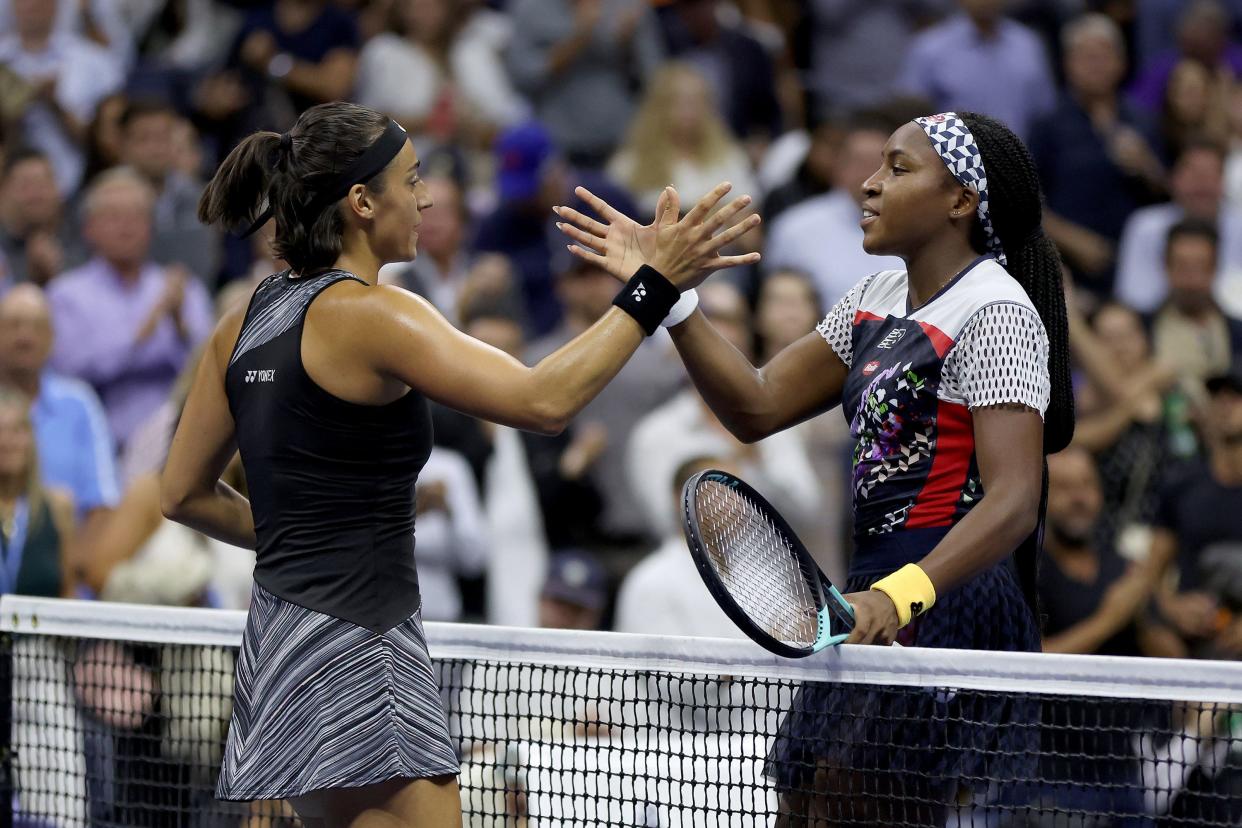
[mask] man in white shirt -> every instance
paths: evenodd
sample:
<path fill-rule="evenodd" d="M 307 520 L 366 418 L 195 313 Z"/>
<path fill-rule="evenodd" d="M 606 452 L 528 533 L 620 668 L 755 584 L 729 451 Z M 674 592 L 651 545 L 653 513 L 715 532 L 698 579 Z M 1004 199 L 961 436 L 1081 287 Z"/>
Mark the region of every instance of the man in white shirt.
<path fill-rule="evenodd" d="M 680 526 L 666 535 L 660 547 L 637 564 L 624 579 L 619 591 L 614 627 L 620 632 L 684 636 L 719 637 L 742 637 L 743 633 L 722 611 L 699 576 Z M 669 482 L 659 488 L 668 492 L 680 514 L 681 490 L 685 480 L 698 471 L 710 468 L 728 469 L 727 461 L 719 457 L 695 452 L 691 444 Z"/>
<path fill-rule="evenodd" d="M 877 120 L 865 119 L 850 124 L 832 173 L 832 189 L 825 194 L 813 197 L 787 209 L 774 221 L 764 255 L 769 270 L 792 268 L 810 273 L 826 305 L 831 306 L 863 278 L 881 270 L 904 268 L 904 263 L 893 257 L 873 256 L 863 251 L 861 221 L 862 184 L 880 167 L 882 151 L 891 131 Z"/>
<path fill-rule="evenodd" d="M 1144 313 L 1154 312 L 1167 296 L 1168 287 L 1164 271 L 1164 249 L 1170 228 L 1186 217 L 1213 223 L 1219 235 L 1217 263 L 1219 273 L 1242 268 L 1242 208 L 1224 201 L 1224 150 L 1211 141 L 1193 141 L 1188 144 L 1175 163 L 1170 176 L 1171 202 L 1144 207 L 1133 212 L 1127 221 L 1120 240 L 1114 294 L 1123 302 Z"/>

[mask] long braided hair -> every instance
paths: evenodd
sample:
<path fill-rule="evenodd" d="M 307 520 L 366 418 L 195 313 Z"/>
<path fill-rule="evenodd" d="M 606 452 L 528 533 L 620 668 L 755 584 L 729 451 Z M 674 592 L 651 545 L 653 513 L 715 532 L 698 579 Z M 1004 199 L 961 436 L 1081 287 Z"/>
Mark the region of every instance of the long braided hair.
<path fill-rule="evenodd" d="M 973 135 L 986 169 L 991 219 L 1008 261 L 1006 269 L 1023 287 L 1043 322 L 1049 341 L 1050 402 L 1044 420 L 1043 450 L 1046 456 L 1068 446 L 1073 436 L 1075 417 L 1070 365 L 1069 330 L 1062 279 L 1062 264 L 1055 244 L 1042 233 L 1042 198 L 1036 165 L 1028 149 L 1016 135 L 1002 123 L 986 115 L 958 113 Z M 1024 594 L 1037 616 L 1036 581 L 1047 495 L 1047 470 L 1045 464 L 1039 513 L 1039 527 L 1014 553 Z M 978 251 L 986 250 L 981 225 L 976 221 L 974 243 Z"/>

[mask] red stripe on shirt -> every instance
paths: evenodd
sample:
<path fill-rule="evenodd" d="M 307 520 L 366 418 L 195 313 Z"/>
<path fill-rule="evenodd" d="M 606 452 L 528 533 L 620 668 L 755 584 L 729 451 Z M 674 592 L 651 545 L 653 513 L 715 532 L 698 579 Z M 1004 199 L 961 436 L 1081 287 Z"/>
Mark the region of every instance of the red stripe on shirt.
<path fill-rule="evenodd" d="M 938 328 L 926 322 L 918 322 L 925 334 L 931 342 L 936 351 L 937 355 L 942 359 L 954 343 L 950 337 Z"/>
<path fill-rule="evenodd" d="M 857 310 L 852 324 L 857 325 L 865 321 L 880 321 L 884 318 L 869 312 L 861 310 Z"/>
<path fill-rule="evenodd" d="M 974 448 L 972 416 L 966 406 L 938 399 L 937 410 L 937 440 L 932 466 L 925 483 L 905 524 L 906 528 L 944 526 L 952 522 L 962 490 L 965 485 Z"/>

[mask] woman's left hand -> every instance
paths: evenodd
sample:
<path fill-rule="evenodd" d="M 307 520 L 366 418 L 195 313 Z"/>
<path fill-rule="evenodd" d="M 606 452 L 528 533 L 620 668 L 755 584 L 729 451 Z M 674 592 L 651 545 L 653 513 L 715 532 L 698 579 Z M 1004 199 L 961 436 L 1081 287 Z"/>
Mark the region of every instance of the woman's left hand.
<path fill-rule="evenodd" d="M 895 640 L 899 626 L 897 610 L 891 599 L 883 592 L 869 590 L 847 594 L 843 597 L 854 607 L 855 623 L 853 630 L 845 643 L 850 644 L 864 644 L 889 645 Z"/>

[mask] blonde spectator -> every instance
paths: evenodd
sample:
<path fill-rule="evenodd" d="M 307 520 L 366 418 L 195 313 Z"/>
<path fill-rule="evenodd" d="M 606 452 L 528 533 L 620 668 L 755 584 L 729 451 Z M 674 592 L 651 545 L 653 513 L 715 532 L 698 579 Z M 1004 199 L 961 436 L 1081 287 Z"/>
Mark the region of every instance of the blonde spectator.
<path fill-rule="evenodd" d="M 706 80 L 698 70 L 688 64 L 673 62 L 661 68 L 652 79 L 623 144 L 609 162 L 608 172 L 614 179 L 628 188 L 639 203 L 654 205 L 662 188 L 671 184 L 686 203 L 701 197 L 722 180 L 731 181 L 735 193 L 759 196 L 759 187 L 745 151 L 732 137 L 717 108 Z"/>
<path fill-rule="evenodd" d="M 379 34 L 368 42 L 360 54 L 356 93 L 360 104 L 388 113 L 414 135 L 427 135 L 441 142 L 458 138 L 478 147 L 486 147 L 498 129 L 518 123 L 529 115 L 528 107 L 512 87 L 500 56 L 509 35 L 506 19 L 488 10 L 462 11 L 461 4 L 447 0 L 396 0 L 394 4 L 394 31 Z"/>
<path fill-rule="evenodd" d="M 73 506 L 68 496 L 43 486 L 39 475 L 36 443 L 30 415 L 30 399 L 18 392 L 0 386 L 0 541 L 4 554 L 4 565 L 0 573 L 0 592 L 47 597 L 70 597 L 75 587 L 69 551 L 73 536 Z"/>

